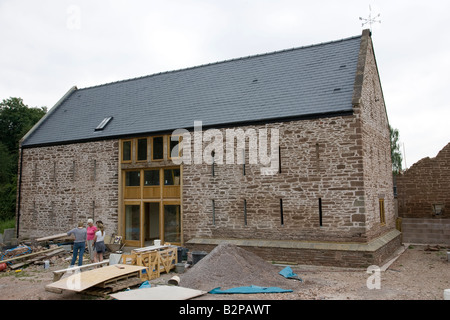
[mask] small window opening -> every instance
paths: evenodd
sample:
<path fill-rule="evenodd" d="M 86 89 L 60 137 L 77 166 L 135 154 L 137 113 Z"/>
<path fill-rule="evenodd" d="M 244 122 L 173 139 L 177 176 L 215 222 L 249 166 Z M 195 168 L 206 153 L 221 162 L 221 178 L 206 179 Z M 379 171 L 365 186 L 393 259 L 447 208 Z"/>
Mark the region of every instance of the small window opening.
<path fill-rule="evenodd" d="M 379 203 L 380 217 L 380 223 L 384 225 L 385 223 L 385 212 L 384 199 L 380 198 L 382 199 L 379 199 Z"/>
<path fill-rule="evenodd" d="M 243 168 L 243 173 L 244 177 L 246 175 L 246 171 L 245 158 L 246 154 L 244 148 L 242 151 L 242 156 L 243 162 L 242 166 L 243 164 L 242 170 Z"/>
<path fill-rule="evenodd" d="M 322 226 L 322 200 L 323 199 L 319 198 L 319 225 Z"/>
<path fill-rule="evenodd" d="M 244 225 L 247 226 L 247 202 L 245 198 L 244 201 Z"/>
<path fill-rule="evenodd" d="M 281 146 L 279 146 L 278 155 L 278 169 L 279 173 L 282 173 L 281 162 Z"/>
<path fill-rule="evenodd" d="M 281 224 L 283 227 L 284 223 L 283 208 L 283 199 L 280 198 L 280 216 Z"/>
<path fill-rule="evenodd" d="M 214 178 L 215 174 L 215 151 L 212 151 L 211 155 L 212 157 L 212 175 Z"/>
<path fill-rule="evenodd" d="M 216 200 L 212 199 L 212 219 L 213 225 L 216 225 L 215 214 L 215 201 Z"/>

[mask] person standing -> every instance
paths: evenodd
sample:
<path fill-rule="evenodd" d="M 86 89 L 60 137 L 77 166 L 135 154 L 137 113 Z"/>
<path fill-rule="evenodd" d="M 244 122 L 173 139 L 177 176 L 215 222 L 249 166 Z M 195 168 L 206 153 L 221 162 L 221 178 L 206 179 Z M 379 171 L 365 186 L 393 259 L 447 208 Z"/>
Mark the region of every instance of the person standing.
<path fill-rule="evenodd" d="M 88 219 L 87 225 L 88 223 L 87 230 L 87 242 L 89 254 L 91 262 L 93 262 L 95 259 L 95 253 L 94 246 L 93 246 L 95 234 L 97 230 L 97 228 L 98 227 L 94 226 L 93 221 L 92 219 Z"/>
<path fill-rule="evenodd" d="M 66 234 L 70 236 L 72 233 L 75 237 L 73 248 L 73 255 L 72 260 L 70 265 L 72 268 L 75 264 L 78 255 L 78 266 L 81 266 L 83 262 L 83 256 L 85 249 L 86 244 L 87 232 L 86 228 L 84 228 L 84 223 L 79 221 L 78 226 L 78 227 L 71 230 Z"/>
<path fill-rule="evenodd" d="M 98 229 L 95 235 L 94 241 L 95 245 L 95 262 L 99 262 L 103 261 L 103 255 L 105 251 L 106 247 L 105 248 L 104 240 L 105 236 L 104 227 L 102 223 L 98 223 L 97 225 Z"/>

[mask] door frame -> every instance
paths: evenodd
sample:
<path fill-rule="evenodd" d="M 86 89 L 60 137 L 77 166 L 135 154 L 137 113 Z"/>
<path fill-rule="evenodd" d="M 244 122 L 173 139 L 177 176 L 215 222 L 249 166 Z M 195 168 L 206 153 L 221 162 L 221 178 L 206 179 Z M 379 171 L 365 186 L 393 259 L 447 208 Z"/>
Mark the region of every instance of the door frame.
<path fill-rule="evenodd" d="M 183 236 L 182 191 L 183 171 L 182 166 L 178 166 L 168 165 L 170 166 L 131 168 L 121 169 L 120 178 L 120 188 L 121 192 L 119 192 L 121 213 L 119 213 L 119 231 L 122 236 L 125 245 L 135 247 L 145 247 L 145 203 L 159 203 L 159 226 L 160 240 L 164 243 L 164 204 L 180 205 L 180 210 L 179 225 L 180 239 L 180 243 L 170 243 L 176 245 L 182 245 L 183 241 Z M 127 205 L 140 205 L 140 233 L 139 240 L 126 240 L 126 221 L 125 217 L 126 213 L 125 209 Z M 164 198 L 164 169 L 177 169 L 180 168 L 179 198 Z M 157 198 L 144 198 L 144 170 L 160 170 L 160 196 Z M 125 175 L 127 171 L 140 171 L 140 198 L 130 199 L 125 199 L 125 180 L 126 182 Z"/>

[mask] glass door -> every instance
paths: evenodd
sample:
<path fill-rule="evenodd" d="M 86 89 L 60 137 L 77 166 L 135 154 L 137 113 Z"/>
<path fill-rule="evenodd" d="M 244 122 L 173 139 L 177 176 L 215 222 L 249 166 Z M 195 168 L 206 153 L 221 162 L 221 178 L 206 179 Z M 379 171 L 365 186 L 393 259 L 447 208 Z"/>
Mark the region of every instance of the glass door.
<path fill-rule="evenodd" d="M 168 242 L 172 244 L 181 244 L 181 208 L 179 202 L 164 202 L 164 233 L 164 242 Z"/>
<path fill-rule="evenodd" d="M 154 240 L 161 239 L 160 224 L 160 202 L 144 202 L 144 246 L 150 246 L 154 244 Z"/>
<path fill-rule="evenodd" d="M 141 217 L 140 219 L 141 211 L 141 207 L 139 202 L 129 202 L 125 204 L 125 224 L 124 228 L 125 240 L 129 245 L 136 246 L 140 246 L 140 236 L 141 234 L 140 225 Z"/>

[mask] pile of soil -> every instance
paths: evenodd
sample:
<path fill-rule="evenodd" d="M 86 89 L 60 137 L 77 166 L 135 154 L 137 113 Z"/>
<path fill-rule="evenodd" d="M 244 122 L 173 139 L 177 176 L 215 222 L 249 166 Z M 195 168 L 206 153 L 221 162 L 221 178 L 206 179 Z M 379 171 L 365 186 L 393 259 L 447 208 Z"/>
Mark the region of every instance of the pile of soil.
<path fill-rule="evenodd" d="M 278 273 L 283 267 L 273 265 L 267 262 L 258 256 L 246 250 L 231 244 L 224 243 L 219 245 L 180 277 L 180 286 L 200 290 L 209 291 L 217 287 L 221 287 L 222 291 L 233 287 L 254 285 L 264 287 L 279 287 L 285 289 L 298 289 L 301 284 L 299 280 L 287 279 Z"/>

